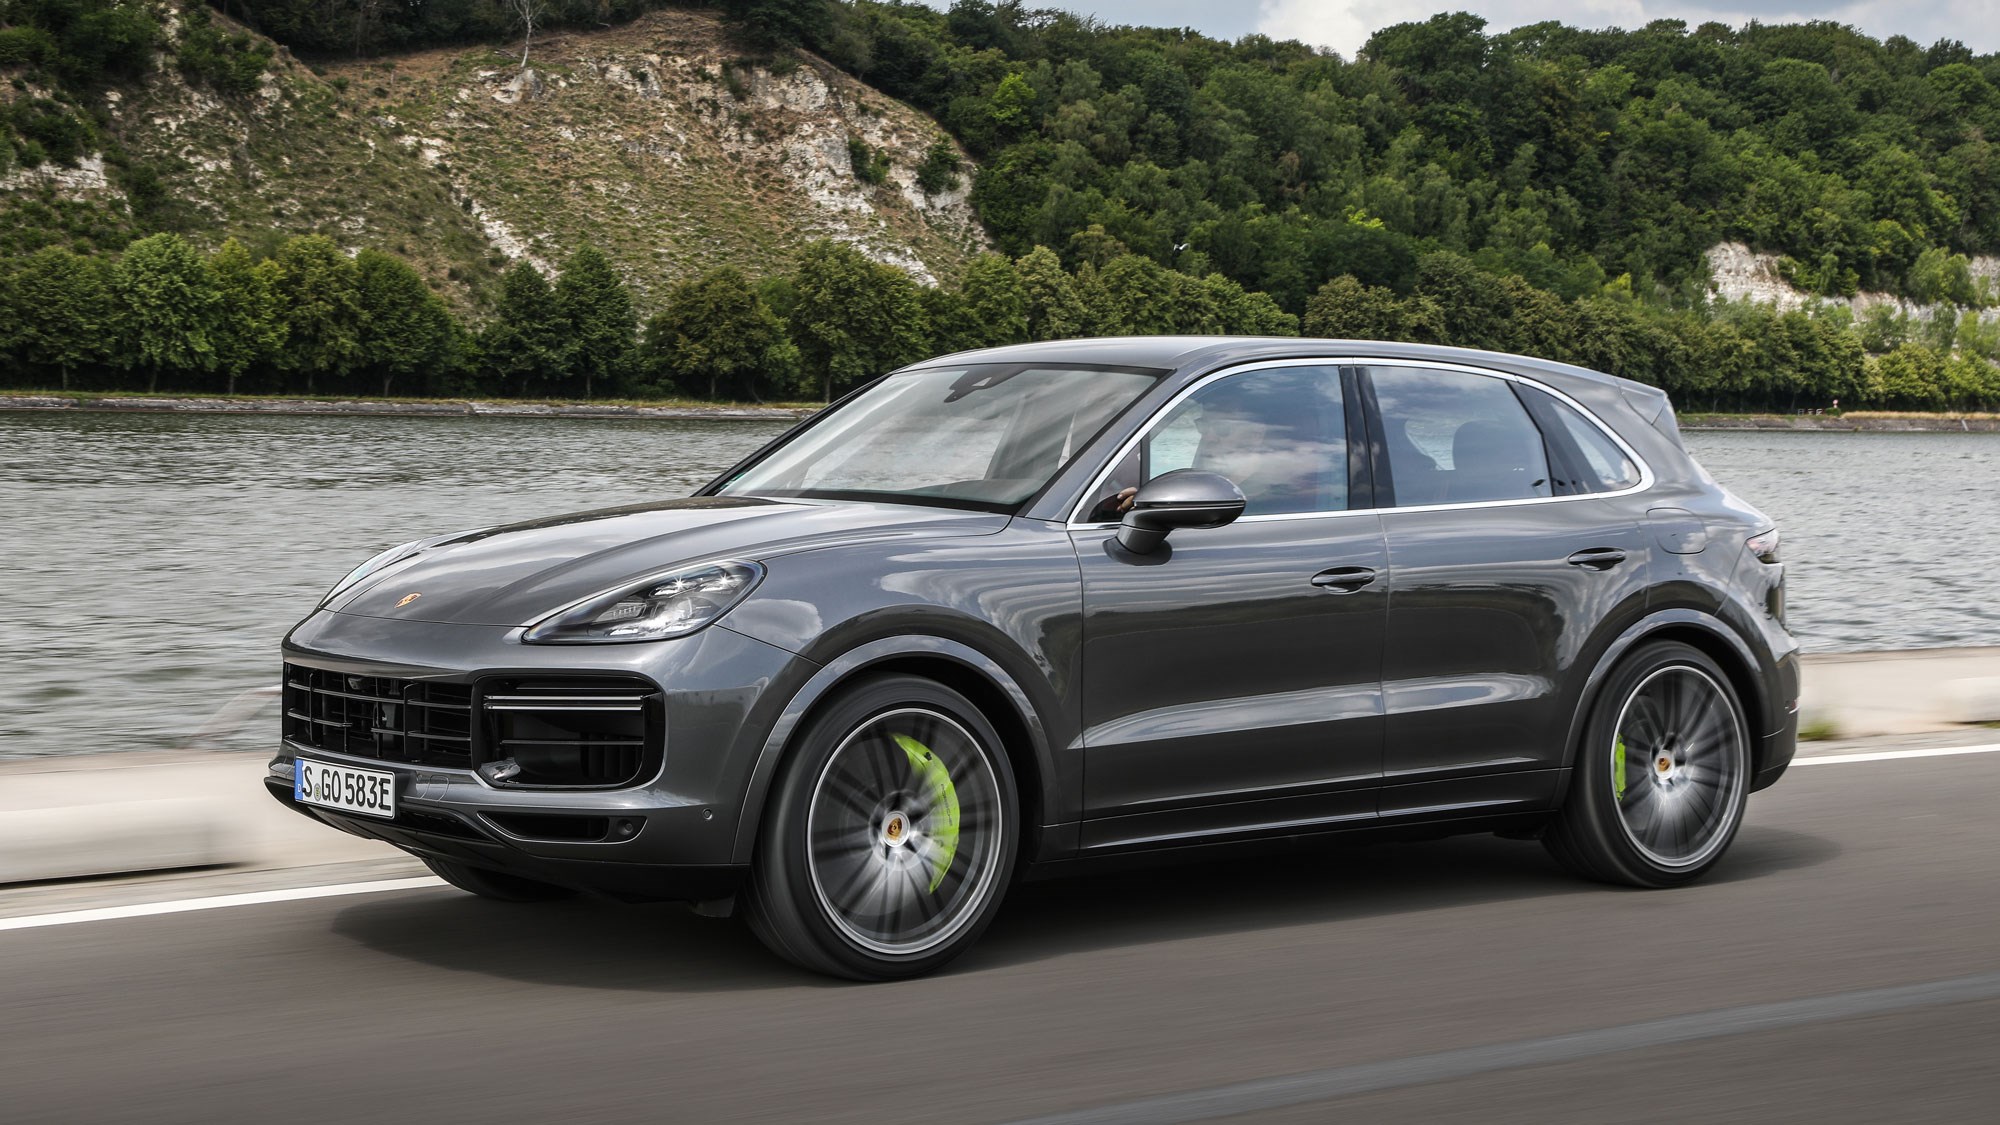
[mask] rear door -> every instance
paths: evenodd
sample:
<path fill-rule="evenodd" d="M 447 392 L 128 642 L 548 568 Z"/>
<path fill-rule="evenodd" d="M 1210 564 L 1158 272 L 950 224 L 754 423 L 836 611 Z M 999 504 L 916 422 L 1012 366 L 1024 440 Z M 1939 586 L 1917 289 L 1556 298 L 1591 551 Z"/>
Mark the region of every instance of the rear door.
<path fill-rule="evenodd" d="M 1388 564 L 1377 514 L 1365 510 L 1366 462 L 1358 480 L 1349 453 L 1365 444 L 1363 421 L 1349 406 L 1341 370 L 1332 364 L 1286 364 L 1232 373 L 1199 385 L 1171 406 L 1126 452 L 1084 504 L 1085 518 L 1099 521 L 1072 529 L 1083 581 L 1086 848 L 1161 844 L 1208 835 L 1287 831 L 1373 818 L 1381 764 L 1382 714 L 1379 671 Z M 1247 513 L 1226 528 L 1177 530 L 1158 553 L 1135 557 L 1115 545 L 1116 505 L 1121 491 L 1168 470 L 1191 467 L 1220 472 L 1245 490 Z"/>
<path fill-rule="evenodd" d="M 1642 485 L 1637 459 L 1576 407 L 1533 385 L 1468 368 L 1376 362 L 1367 368 L 1365 388 L 1374 405 L 1378 490 L 1391 572 L 1383 671 L 1386 716 L 1383 815 L 1443 817 L 1541 804 L 1552 797 L 1581 680 L 1602 627 L 1645 599 L 1647 542 L 1621 495 Z"/>

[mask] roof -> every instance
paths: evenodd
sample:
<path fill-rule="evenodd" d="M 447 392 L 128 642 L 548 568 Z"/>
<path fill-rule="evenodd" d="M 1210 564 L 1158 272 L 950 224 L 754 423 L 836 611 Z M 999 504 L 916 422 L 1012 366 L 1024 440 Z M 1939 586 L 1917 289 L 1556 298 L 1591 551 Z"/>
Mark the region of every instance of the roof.
<path fill-rule="evenodd" d="M 1653 394 L 1658 392 L 1642 384 L 1581 367 L 1538 358 L 1475 349 L 1390 341 L 1248 336 L 1130 336 L 1059 340 L 972 350 L 921 361 L 910 368 L 981 363 L 1054 362 L 1126 366 L 1172 370 L 1213 367 L 1254 360 L 1330 356 L 1361 358 L 1382 357 L 1468 364 L 1521 374 L 1554 375 Z"/>

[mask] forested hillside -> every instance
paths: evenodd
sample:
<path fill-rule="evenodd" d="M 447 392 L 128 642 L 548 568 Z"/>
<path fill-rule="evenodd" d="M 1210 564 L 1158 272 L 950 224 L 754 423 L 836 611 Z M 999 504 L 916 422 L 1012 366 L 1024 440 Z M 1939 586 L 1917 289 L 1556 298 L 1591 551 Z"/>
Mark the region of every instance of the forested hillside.
<path fill-rule="evenodd" d="M 1664 385 L 1692 406 L 1733 408 L 1863 403 L 1901 407 L 2000 406 L 2000 151 L 2000 60 L 1951 43 L 1880 42 L 1835 24 L 1582 30 L 1549 23 L 1493 35 L 1462 12 L 1380 30 L 1355 59 L 1253 36 L 1230 45 L 1181 30 L 1109 27 L 1059 12 L 963 0 L 949 10 L 878 0 L 724 0 L 742 72 L 779 73 L 820 58 L 936 118 L 974 161 L 966 167 L 950 145 L 887 159 L 858 131 L 847 136 L 845 173 L 858 181 L 895 173 L 922 199 L 970 178 L 970 201 L 1004 259 L 985 259 L 939 289 L 844 265 L 857 305 L 839 316 L 808 299 L 828 253 L 750 262 L 674 286 L 617 249 L 617 222 L 523 179 L 490 181 L 483 194 L 531 198 L 566 251 L 586 239 L 613 245 L 617 277 L 677 326 L 640 336 L 612 379 L 628 391 L 827 392 L 892 362 L 963 344 L 1078 332 L 1253 329 L 1416 339 L 1536 352 Z M 569 81 L 592 36 L 649 6 L 640 0 L 563 0 L 521 10 L 501 0 L 235 0 L 228 9 L 344 81 L 365 110 L 420 134 L 535 127 L 476 88 L 480 119 L 468 122 L 458 79 L 401 86 L 410 49 L 482 39 L 530 55 L 516 85 Z M 30 43 L 27 0 L 4 0 L 0 66 L 72 90 L 117 83 L 137 65 L 116 52 L 83 58 L 70 31 Z M 1714 300 L 1708 254 L 1724 243 L 1766 255 L 1777 282 L 1825 302 L 1778 308 Z M 530 389 L 491 331 L 457 352 L 457 383 Z M 770 340 L 755 360 L 703 334 L 699 302 L 727 299 Z M 15 98 L 9 113 L 16 162 L 53 162 L 46 126 Z M 517 272 L 475 294 L 470 327 L 534 287 Z M 602 194 L 645 182 L 628 168 L 593 165 L 566 182 Z M 566 43 L 543 70 L 518 12 L 533 9 Z M 193 66 L 247 68 L 262 41 L 245 41 Z M 130 0 L 62 0 L 95 19 L 130 10 Z M 164 225 L 135 211 L 100 247 Z M 674 223 L 655 206 L 641 221 Z"/>

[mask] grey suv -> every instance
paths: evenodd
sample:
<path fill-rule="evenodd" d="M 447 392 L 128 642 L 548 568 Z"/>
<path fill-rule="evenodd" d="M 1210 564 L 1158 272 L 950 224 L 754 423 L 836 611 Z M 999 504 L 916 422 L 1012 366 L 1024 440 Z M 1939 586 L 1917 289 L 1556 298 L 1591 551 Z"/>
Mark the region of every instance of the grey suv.
<path fill-rule="evenodd" d="M 491 898 L 527 901 L 589 891 L 739 911 L 773 950 L 811 969 L 867 980 L 926 973 L 973 943 L 1015 879 L 1146 854 L 1168 856 L 1331 832 L 1533 834 L 1579 875 L 1654 888 L 1692 881 L 1719 861 L 1740 826 L 1748 794 L 1777 780 L 1793 755 L 1798 674 L 1773 523 L 1716 483 L 1686 454 L 1662 392 L 1586 370 L 1516 356 L 1388 343 L 1198 337 L 1079 340 L 985 350 L 926 361 L 869 384 L 763 448 L 692 497 L 438 536 L 385 551 L 346 576 L 285 640 L 283 747 L 266 782 L 278 800 L 338 828 L 405 848 L 458 888 Z"/>

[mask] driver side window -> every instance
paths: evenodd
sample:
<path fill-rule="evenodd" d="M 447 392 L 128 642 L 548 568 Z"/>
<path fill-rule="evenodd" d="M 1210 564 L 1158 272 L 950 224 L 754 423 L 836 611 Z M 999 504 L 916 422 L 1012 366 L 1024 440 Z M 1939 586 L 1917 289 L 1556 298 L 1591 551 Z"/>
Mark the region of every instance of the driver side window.
<path fill-rule="evenodd" d="M 1121 462 L 1097 496 L 1090 517 L 1097 521 L 1116 520 L 1131 489 L 1165 472 L 1190 468 L 1219 473 L 1244 490 L 1247 516 L 1344 510 L 1348 505 L 1346 415 L 1338 367 L 1298 366 L 1247 371 L 1212 382 L 1177 404 Z"/>

